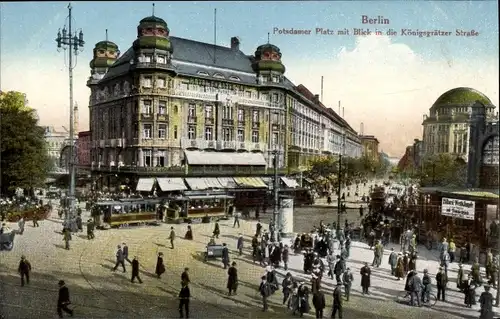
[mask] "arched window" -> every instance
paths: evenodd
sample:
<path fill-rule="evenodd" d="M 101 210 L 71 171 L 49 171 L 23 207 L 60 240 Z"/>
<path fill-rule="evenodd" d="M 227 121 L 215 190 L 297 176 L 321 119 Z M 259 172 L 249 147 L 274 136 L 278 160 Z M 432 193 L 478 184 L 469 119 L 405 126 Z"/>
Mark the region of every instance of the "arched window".
<path fill-rule="evenodd" d="M 499 163 L 499 136 L 495 136 L 490 138 L 489 139 L 485 145 L 482 152 L 482 160 L 483 164 L 494 165 L 498 165 Z"/>
<path fill-rule="evenodd" d="M 241 79 L 236 76 L 230 76 L 229 79 L 235 81 L 241 81 L 239 80 Z"/>
<path fill-rule="evenodd" d="M 219 73 L 214 73 L 213 77 L 216 78 L 224 79 L 225 78 L 223 74 Z"/>
<path fill-rule="evenodd" d="M 208 76 L 210 75 L 206 72 L 202 71 L 198 71 L 197 74 L 200 75 L 204 76 Z"/>

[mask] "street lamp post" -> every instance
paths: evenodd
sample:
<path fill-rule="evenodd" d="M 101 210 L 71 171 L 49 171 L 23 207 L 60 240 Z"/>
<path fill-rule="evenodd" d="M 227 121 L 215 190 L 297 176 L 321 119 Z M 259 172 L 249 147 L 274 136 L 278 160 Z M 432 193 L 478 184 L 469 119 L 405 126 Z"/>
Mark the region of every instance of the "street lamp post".
<path fill-rule="evenodd" d="M 339 231 L 340 230 L 341 218 L 340 219 L 341 213 L 341 205 L 342 207 L 341 198 L 341 193 L 342 173 L 342 152 L 340 152 L 339 155 L 339 160 L 338 177 L 337 194 L 338 192 L 337 201 L 337 231 Z"/>
<path fill-rule="evenodd" d="M 279 233 L 280 229 L 278 225 L 279 221 L 278 222 L 279 208 L 279 191 L 278 170 L 278 165 L 279 159 L 278 161 L 279 151 L 274 149 L 273 153 L 274 175 L 274 183 L 273 187 L 274 199 L 273 220 L 273 223 L 276 231 Z"/>
<path fill-rule="evenodd" d="M 68 29 L 64 26 L 61 33 L 61 29 L 58 31 L 56 40 L 57 44 L 57 48 L 59 52 L 63 50 L 68 52 L 68 63 L 69 85 L 70 121 L 69 125 L 70 129 L 69 136 L 70 145 L 69 158 L 69 164 L 70 182 L 68 198 L 69 203 L 69 212 L 66 216 L 67 226 L 73 220 L 75 209 L 74 205 L 75 201 L 75 183 L 74 142 L 75 144 L 74 137 L 75 134 L 74 129 L 74 113 L 73 90 L 73 70 L 76 66 L 76 57 L 83 49 L 85 43 L 83 39 L 83 33 L 81 29 L 73 33 L 72 24 L 72 7 L 70 3 L 67 8 L 69 13 L 67 18 L 68 22 Z"/>

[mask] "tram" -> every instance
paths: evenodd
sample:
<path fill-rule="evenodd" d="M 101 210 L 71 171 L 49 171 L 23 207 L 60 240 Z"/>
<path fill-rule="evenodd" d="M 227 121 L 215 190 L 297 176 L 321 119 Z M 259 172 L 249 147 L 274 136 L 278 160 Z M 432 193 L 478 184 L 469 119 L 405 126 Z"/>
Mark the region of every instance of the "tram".
<path fill-rule="evenodd" d="M 158 215 L 162 205 L 162 200 L 158 199 L 121 199 L 114 201 L 99 201 L 95 203 L 91 209 L 91 214 L 94 219 L 96 226 L 102 228 L 106 224 L 112 227 L 125 227 L 132 225 L 159 224 Z"/>
<path fill-rule="evenodd" d="M 200 222 L 207 223 L 215 219 L 223 218 L 231 214 L 233 210 L 234 196 L 231 196 L 224 193 L 212 193 L 186 192 L 181 196 L 173 197 L 166 199 L 166 216 L 169 221 Z"/>

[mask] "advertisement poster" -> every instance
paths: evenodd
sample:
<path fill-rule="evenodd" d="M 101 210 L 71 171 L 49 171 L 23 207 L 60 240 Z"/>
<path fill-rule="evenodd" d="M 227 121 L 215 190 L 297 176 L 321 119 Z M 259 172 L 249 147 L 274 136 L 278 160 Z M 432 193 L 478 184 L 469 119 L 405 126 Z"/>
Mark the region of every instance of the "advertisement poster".
<path fill-rule="evenodd" d="M 474 220 L 475 216 L 475 202 L 473 201 L 446 198 L 442 198 L 442 202 L 441 211 L 443 216 L 447 216 L 462 219 L 470 220 Z"/>

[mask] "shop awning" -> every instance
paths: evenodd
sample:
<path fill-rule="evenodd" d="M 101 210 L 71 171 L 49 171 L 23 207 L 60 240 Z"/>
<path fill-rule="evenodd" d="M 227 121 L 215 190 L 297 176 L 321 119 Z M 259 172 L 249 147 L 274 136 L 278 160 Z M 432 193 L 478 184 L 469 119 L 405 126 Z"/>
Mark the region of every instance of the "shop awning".
<path fill-rule="evenodd" d="M 234 189 L 238 187 L 238 186 L 235 181 L 234 178 L 230 177 L 219 177 L 221 178 L 217 178 L 218 182 L 220 183 L 223 188 L 230 189 Z"/>
<path fill-rule="evenodd" d="M 218 180 L 217 178 L 186 178 L 185 180 L 191 190 L 197 190 L 216 189 L 220 189 L 224 188 Z"/>
<path fill-rule="evenodd" d="M 303 182 L 304 181 L 310 184 L 314 184 L 314 181 L 312 179 L 308 178 L 303 178 Z"/>
<path fill-rule="evenodd" d="M 240 187 L 259 188 L 266 188 L 268 187 L 261 178 L 257 177 L 234 177 L 235 181 Z"/>
<path fill-rule="evenodd" d="M 295 188 L 299 187 L 299 185 L 296 180 L 295 180 L 291 178 L 285 177 L 281 177 L 281 179 L 286 186 L 286 187 L 291 188 Z"/>
<path fill-rule="evenodd" d="M 240 166 L 263 166 L 267 165 L 266 161 L 262 153 L 247 153 L 225 152 L 220 152 L 190 151 L 184 151 L 185 155 L 188 165 L 212 165 L 217 166 L 221 165 Z"/>
<path fill-rule="evenodd" d="M 140 178 L 138 182 L 136 187 L 136 191 L 143 191 L 148 192 L 152 191 L 153 185 L 154 187 L 155 179 L 153 178 Z"/>
<path fill-rule="evenodd" d="M 157 178 L 157 181 L 160 188 L 163 192 L 174 191 L 178 191 L 187 190 L 187 188 L 182 178 Z"/>

